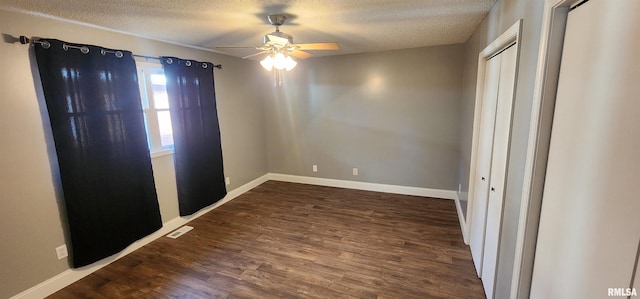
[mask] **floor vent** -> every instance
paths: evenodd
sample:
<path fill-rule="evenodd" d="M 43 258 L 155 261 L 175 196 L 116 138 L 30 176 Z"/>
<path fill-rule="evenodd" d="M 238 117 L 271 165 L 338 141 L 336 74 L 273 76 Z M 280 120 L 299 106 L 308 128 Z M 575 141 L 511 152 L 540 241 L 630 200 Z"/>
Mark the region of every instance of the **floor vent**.
<path fill-rule="evenodd" d="M 189 226 L 184 226 L 174 231 L 167 235 L 165 236 L 174 239 L 178 238 L 179 237 L 184 234 L 193 229 L 193 227 Z"/>

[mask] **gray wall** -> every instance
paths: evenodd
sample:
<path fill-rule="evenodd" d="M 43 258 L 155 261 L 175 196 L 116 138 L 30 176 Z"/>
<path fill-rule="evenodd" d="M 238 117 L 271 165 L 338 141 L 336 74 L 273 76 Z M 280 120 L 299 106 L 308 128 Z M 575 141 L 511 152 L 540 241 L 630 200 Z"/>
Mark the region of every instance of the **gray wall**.
<path fill-rule="evenodd" d="M 6 298 L 35 285 L 69 268 L 66 260 L 57 261 L 54 248 L 65 243 L 63 213 L 59 208 L 59 179 L 56 175 L 57 171 L 49 124 L 43 121 L 42 113 L 46 113 L 37 94 L 32 74 L 28 46 L 0 42 L 0 132 L 0 191 L 0 298 Z M 267 173 L 266 141 L 264 131 L 264 88 L 271 84 L 269 77 L 262 75 L 255 62 L 131 36 L 94 28 L 33 16 L 0 10 L 0 32 L 15 35 L 51 37 L 79 43 L 87 43 L 130 50 L 135 53 L 154 56 L 169 55 L 224 64 L 224 69 L 215 71 L 217 99 L 226 175 L 231 178 L 230 190 Z M 178 216 L 172 155 L 152 159 L 163 222 Z"/>
<path fill-rule="evenodd" d="M 456 190 L 459 149 L 460 100 L 462 80 L 463 45 L 443 46 L 363 54 L 334 56 L 310 59 L 300 63 L 292 72 L 285 74 L 283 86 L 271 88 L 272 97 L 266 105 L 266 124 L 270 172 L 297 175 L 450 190 Z M 352 176 L 353 167 L 359 168 L 359 176 Z M 312 164 L 318 164 L 318 173 L 312 172 Z"/>
<path fill-rule="evenodd" d="M 470 38 L 465 45 L 464 73 L 461 108 L 461 140 L 459 182 L 462 186 L 461 198 L 466 199 L 468 191 L 468 181 L 471 150 L 477 69 L 477 61 L 479 52 L 518 20 L 523 18 L 523 26 L 520 56 L 517 77 L 517 86 L 512 123 L 512 135 L 504 206 L 503 223 L 500 244 L 496 284 L 496 298 L 508 298 L 510 290 L 515 252 L 515 246 L 522 189 L 525 162 L 533 97 L 533 92 L 544 1 L 518 0 L 498 0 L 489 14 Z M 461 202 L 466 205 L 466 201 Z"/>

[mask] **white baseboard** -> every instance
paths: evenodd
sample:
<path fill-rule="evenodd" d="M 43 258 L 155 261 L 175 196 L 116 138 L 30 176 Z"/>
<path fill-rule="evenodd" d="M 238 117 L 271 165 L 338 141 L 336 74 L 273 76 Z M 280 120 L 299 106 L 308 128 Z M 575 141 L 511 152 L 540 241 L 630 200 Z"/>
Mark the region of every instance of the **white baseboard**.
<path fill-rule="evenodd" d="M 462 209 L 459 197 L 459 193 L 456 192 L 456 196 L 455 200 L 456 208 L 461 229 L 463 237 L 464 243 L 468 245 L 469 244 L 468 235 L 466 229 L 466 221 L 462 212 Z"/>
<path fill-rule="evenodd" d="M 364 182 L 341 180 L 313 177 L 309 177 L 274 173 L 268 173 L 269 180 L 308 184 L 333 187 L 345 188 L 372 191 L 398 194 L 419 196 L 436 198 L 449 199 L 453 200 L 456 199 L 456 192 L 451 190 L 434 189 L 415 187 L 381 184 Z"/>
<path fill-rule="evenodd" d="M 177 217 L 163 224 L 162 228 L 155 232 L 133 243 L 122 251 L 116 254 L 84 267 L 75 269 L 69 269 L 51 278 L 12 297 L 12 299 L 38 299 L 46 297 L 98 270 L 122 257 L 167 234 L 189 222 L 224 204 L 263 183 L 269 179 L 267 174 L 260 177 L 229 192 L 223 199 L 210 206 L 205 208 L 194 214 L 187 217 Z"/>

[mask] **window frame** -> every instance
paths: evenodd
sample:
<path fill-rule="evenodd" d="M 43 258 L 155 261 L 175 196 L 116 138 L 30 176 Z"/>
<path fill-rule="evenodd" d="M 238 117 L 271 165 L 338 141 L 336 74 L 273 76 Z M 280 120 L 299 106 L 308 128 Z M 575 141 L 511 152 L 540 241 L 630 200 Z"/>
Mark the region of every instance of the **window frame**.
<path fill-rule="evenodd" d="M 173 143 L 169 146 L 162 146 L 162 137 L 160 131 L 160 124 L 158 118 L 158 112 L 165 111 L 171 112 L 169 108 L 156 108 L 151 75 L 156 74 L 164 74 L 164 70 L 161 64 L 148 61 L 142 61 L 136 60 L 139 90 L 140 90 L 141 102 L 144 116 L 148 147 L 152 158 L 173 153 Z"/>

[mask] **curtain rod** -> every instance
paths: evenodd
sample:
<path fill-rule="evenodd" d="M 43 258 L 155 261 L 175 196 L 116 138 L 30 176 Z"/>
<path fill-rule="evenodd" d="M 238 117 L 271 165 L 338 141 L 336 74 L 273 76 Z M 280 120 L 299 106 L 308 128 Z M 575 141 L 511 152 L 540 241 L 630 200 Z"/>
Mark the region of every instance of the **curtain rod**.
<path fill-rule="evenodd" d="M 40 44 L 44 46 L 45 44 L 47 45 L 50 43 L 41 41 L 36 38 L 29 38 L 25 36 L 21 35 L 19 38 L 19 42 L 22 44 L 28 44 L 32 45 L 36 44 Z M 160 57 L 143 55 L 133 54 L 132 55 L 132 56 L 142 58 L 151 59 L 155 59 L 160 60 L 161 58 Z M 213 64 L 214 69 L 215 68 L 222 69 L 222 65 L 220 64 Z M 49 46 L 45 46 L 46 49 Z"/>

